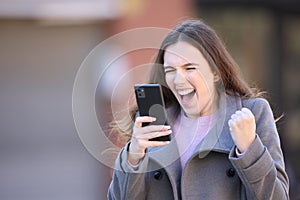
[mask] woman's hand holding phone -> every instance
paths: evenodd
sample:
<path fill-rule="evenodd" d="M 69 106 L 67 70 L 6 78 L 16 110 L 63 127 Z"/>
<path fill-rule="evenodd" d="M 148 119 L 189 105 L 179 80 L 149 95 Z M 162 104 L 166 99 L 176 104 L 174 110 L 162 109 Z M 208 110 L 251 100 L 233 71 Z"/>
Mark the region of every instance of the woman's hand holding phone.
<path fill-rule="evenodd" d="M 130 164 L 135 165 L 137 165 L 142 158 L 144 157 L 146 149 L 149 147 L 158 146 L 162 146 L 170 143 L 168 142 L 170 141 L 149 141 L 149 138 L 150 139 L 171 134 L 170 126 L 166 125 L 156 125 L 142 126 L 143 123 L 150 123 L 156 120 L 155 118 L 147 116 L 140 116 L 142 117 L 137 117 L 135 122 L 134 124 L 132 136 L 131 141 L 129 148 L 128 160 Z"/>

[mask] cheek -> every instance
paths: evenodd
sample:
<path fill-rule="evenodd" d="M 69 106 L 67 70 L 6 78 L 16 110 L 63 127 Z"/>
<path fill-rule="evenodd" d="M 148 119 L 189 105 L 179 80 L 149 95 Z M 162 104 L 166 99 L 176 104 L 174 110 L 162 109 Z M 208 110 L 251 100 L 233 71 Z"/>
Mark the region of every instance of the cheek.
<path fill-rule="evenodd" d="M 207 84 L 205 78 L 198 72 L 196 73 L 194 73 L 188 74 L 187 79 L 187 81 L 197 89 L 197 90 L 202 91 L 206 88 L 207 88 Z"/>
<path fill-rule="evenodd" d="M 190 74 L 187 78 L 189 82 L 197 91 L 198 95 L 202 96 L 206 96 L 206 95 L 210 96 L 213 91 L 215 90 L 215 86 L 213 80 L 210 76 L 202 76 L 202 75 L 198 73 L 196 74 Z"/>
<path fill-rule="evenodd" d="M 212 76 L 208 76 L 206 79 L 206 82 L 208 89 L 211 91 L 209 92 L 213 92 L 215 90 L 215 86 L 214 77 Z"/>
<path fill-rule="evenodd" d="M 170 89 L 172 89 L 174 87 L 173 78 L 172 76 L 168 74 L 168 75 L 165 76 L 165 79 L 167 84 Z"/>

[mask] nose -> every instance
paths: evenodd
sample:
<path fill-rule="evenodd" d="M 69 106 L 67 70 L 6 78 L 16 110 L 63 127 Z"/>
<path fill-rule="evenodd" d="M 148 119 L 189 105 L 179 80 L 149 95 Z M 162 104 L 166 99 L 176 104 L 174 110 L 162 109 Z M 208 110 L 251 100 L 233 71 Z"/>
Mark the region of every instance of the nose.
<path fill-rule="evenodd" d="M 174 80 L 174 84 L 176 84 L 176 85 L 184 83 L 186 79 L 184 73 L 179 70 L 177 70 L 175 76 Z"/>

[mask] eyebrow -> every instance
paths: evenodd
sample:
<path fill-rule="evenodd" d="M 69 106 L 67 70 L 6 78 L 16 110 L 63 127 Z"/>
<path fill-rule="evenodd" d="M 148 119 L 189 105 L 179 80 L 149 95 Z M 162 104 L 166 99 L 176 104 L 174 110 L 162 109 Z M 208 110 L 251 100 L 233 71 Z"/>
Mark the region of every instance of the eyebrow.
<path fill-rule="evenodd" d="M 199 66 L 199 64 L 195 63 L 187 63 L 181 66 L 178 67 L 182 67 L 195 66 Z M 175 67 L 167 65 L 165 66 L 164 64 L 164 67 L 165 69 L 170 68 L 175 68 Z"/>

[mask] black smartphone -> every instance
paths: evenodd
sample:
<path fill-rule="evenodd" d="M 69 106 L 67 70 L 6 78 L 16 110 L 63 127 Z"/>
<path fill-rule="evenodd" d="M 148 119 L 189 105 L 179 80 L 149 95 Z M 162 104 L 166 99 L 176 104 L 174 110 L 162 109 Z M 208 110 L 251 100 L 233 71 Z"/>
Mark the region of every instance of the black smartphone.
<path fill-rule="evenodd" d="M 143 126 L 152 125 L 168 125 L 166 112 L 164 100 L 161 85 L 159 84 L 137 84 L 134 86 L 136 99 L 140 116 L 148 116 L 155 117 L 156 119 L 157 120 L 150 123 L 143 123 L 142 127 Z M 170 141 L 172 136 L 168 135 L 166 136 L 162 136 L 150 139 L 148 140 L 153 141 Z"/>

